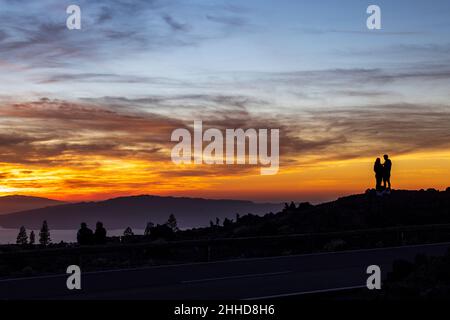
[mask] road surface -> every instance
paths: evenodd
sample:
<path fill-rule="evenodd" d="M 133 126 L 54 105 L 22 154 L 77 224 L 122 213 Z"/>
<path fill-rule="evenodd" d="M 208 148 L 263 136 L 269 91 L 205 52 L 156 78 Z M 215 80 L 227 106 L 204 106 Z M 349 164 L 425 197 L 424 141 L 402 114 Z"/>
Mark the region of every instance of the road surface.
<path fill-rule="evenodd" d="M 347 251 L 342 252 L 234 260 L 215 262 L 139 268 L 82 273 L 82 290 L 68 290 L 66 286 L 67 274 L 29 278 L 0 280 L 0 299 L 142 299 L 163 300 L 218 299 L 257 299 L 285 297 L 318 292 L 325 292 L 352 288 L 365 287 L 367 277 L 366 270 L 369 265 L 380 265 L 383 278 L 390 269 L 393 261 L 400 258 L 411 260 L 419 253 L 430 255 L 442 255 L 449 249 L 450 243 L 435 244 L 390 248 Z"/>

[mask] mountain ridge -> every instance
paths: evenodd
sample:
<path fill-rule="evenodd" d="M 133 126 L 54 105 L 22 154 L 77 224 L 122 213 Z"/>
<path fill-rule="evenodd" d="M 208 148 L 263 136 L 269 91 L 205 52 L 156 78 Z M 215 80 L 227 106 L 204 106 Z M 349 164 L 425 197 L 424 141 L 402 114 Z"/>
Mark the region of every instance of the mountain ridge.
<path fill-rule="evenodd" d="M 94 201 L 71 203 L 67 203 L 49 207 L 22 211 L 0 216 L 0 226 L 6 228 L 17 228 L 24 224 L 27 228 L 39 228 L 43 220 L 47 220 L 51 228 L 62 229 L 76 229 L 82 221 L 92 226 L 98 221 L 102 221 L 108 228 L 123 228 L 129 226 L 133 228 L 145 228 L 146 222 L 164 223 L 170 214 L 175 214 L 181 227 L 196 227 L 208 225 L 210 220 L 229 218 L 234 218 L 236 213 L 243 214 L 249 213 L 264 214 L 268 212 L 281 210 L 283 204 L 277 203 L 257 203 L 247 200 L 215 199 L 146 195 L 133 196 L 113 198 L 101 201 Z"/>
<path fill-rule="evenodd" d="M 9 195 L 0 197 L 0 215 L 4 215 L 12 213 L 19 212 L 27 210 L 37 209 L 46 207 L 56 205 L 66 204 L 67 202 L 41 197 L 29 196 L 17 194 L 15 195 Z"/>

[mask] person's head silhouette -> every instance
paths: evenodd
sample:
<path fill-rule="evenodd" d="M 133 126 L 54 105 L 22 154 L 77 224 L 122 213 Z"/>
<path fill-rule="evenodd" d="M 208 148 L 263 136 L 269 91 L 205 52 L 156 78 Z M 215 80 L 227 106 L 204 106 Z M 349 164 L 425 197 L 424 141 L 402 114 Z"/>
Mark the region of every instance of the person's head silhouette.
<path fill-rule="evenodd" d="M 81 227 L 82 229 L 87 228 L 87 225 L 84 221 L 82 224 L 81 222 Z"/>
<path fill-rule="evenodd" d="M 96 225 L 97 230 L 98 229 L 103 228 L 103 223 L 101 222 L 97 222 Z"/>
<path fill-rule="evenodd" d="M 381 162 L 381 159 L 380 158 L 376 158 L 376 159 L 375 163 L 378 164 L 382 163 Z"/>
<path fill-rule="evenodd" d="M 383 157 L 386 161 L 389 157 L 386 153 Z"/>

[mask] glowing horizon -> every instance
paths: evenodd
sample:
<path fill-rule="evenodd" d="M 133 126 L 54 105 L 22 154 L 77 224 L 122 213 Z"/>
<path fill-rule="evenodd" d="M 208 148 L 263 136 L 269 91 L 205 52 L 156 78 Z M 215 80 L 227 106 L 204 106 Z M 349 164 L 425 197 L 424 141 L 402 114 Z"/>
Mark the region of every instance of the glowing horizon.
<path fill-rule="evenodd" d="M 78 173 L 69 169 L 65 171 L 61 169 L 39 170 L 30 179 L 28 174 L 14 179 L 12 186 L 44 180 L 49 187 L 26 188 L 12 187 L 8 190 L 0 190 L 0 196 L 16 194 L 45 197 L 70 202 L 103 200 L 115 197 L 146 194 L 166 196 L 188 196 L 192 197 L 242 199 L 265 202 L 308 201 L 315 203 L 323 201 L 332 200 L 340 196 L 362 193 L 367 189 L 373 187 L 372 159 L 363 158 L 359 159 L 323 163 L 308 167 L 308 169 L 298 170 L 291 168 L 286 168 L 276 176 L 261 176 L 257 174 L 258 168 L 253 169 L 256 173 L 250 172 L 246 175 L 217 177 L 209 182 L 210 177 L 195 177 L 190 183 L 184 178 L 176 182 L 170 181 L 173 185 L 168 184 L 156 185 L 158 177 L 150 178 L 151 174 L 143 181 L 141 174 L 142 170 L 135 170 L 141 166 L 147 169 L 148 163 L 120 163 L 109 162 L 109 168 L 94 171 L 92 175 L 97 176 L 100 181 L 90 180 L 91 184 L 74 191 L 58 184 L 58 180 L 66 181 Z M 450 167 L 445 166 L 450 160 L 450 152 L 441 153 L 405 155 L 394 157 L 393 184 L 393 189 L 411 189 L 415 190 L 433 188 L 444 191 L 450 184 L 446 178 L 450 172 Z M 429 164 L 423 169 L 415 168 L 425 161 Z M 114 180 L 107 188 L 101 182 Z M 116 175 L 116 170 L 123 170 L 123 175 Z M 91 172 L 84 172 L 88 176 Z M 147 182 L 151 187 L 146 187 Z M 197 188 L 189 187 L 193 185 Z"/>

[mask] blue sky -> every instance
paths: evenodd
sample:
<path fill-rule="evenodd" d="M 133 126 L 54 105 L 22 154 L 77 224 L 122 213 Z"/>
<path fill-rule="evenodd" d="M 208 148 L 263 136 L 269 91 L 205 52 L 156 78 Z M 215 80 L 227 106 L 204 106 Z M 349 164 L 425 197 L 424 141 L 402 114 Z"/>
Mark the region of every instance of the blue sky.
<path fill-rule="evenodd" d="M 156 94 L 195 93 L 214 89 L 215 84 L 239 91 L 249 86 L 255 88 L 261 80 L 261 91 L 267 91 L 263 80 L 257 74 L 289 72 L 343 69 L 378 69 L 392 73 L 415 71 L 424 68 L 429 72 L 448 63 L 450 24 L 450 3 L 446 1 L 336 1 L 120 1 L 44 1 L 24 3 L 20 1 L 2 0 L 1 21 L 0 53 L 3 87 L 1 95 L 20 94 L 24 97 L 46 95 L 66 98 L 99 97 L 110 95 L 111 91 L 121 96 L 131 97 Z M 65 7 L 70 4 L 79 4 L 82 10 L 82 31 L 65 30 Z M 378 4 L 382 11 L 382 31 L 370 31 L 366 29 L 366 9 L 369 4 Z M 242 86 L 242 81 L 251 81 L 252 85 Z"/>

